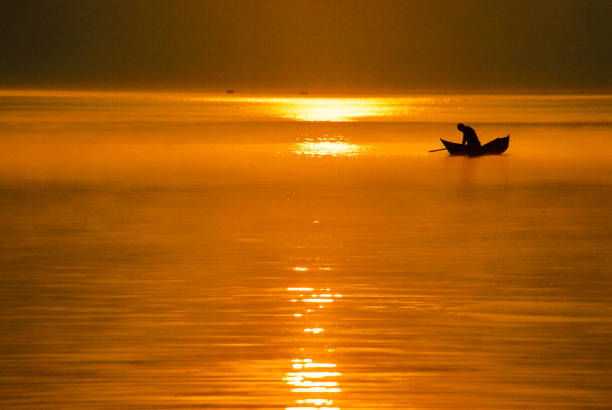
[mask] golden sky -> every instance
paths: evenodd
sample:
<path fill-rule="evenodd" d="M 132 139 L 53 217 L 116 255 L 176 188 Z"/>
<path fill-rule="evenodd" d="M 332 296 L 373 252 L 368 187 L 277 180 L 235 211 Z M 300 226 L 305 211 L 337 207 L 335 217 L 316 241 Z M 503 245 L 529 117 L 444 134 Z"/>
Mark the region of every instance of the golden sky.
<path fill-rule="evenodd" d="M 612 90 L 612 24 L 612 2 L 605 0 L 460 0 L 379 0 L 373 1 L 345 0 L 255 0 L 251 1 L 159 0 L 25 0 L 6 3 L 0 16 L 0 47 L 5 55 L 0 60 L 0 88 L 99 88 L 222 91 L 228 88 L 253 92 L 296 92 L 305 90 L 316 93 L 400 93 L 414 91 L 542 91 Z"/>

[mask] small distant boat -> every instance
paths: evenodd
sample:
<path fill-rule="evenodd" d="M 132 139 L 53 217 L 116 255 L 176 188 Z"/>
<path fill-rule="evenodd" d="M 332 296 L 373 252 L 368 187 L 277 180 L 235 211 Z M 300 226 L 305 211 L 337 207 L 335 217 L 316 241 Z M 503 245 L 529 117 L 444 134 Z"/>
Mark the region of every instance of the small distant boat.
<path fill-rule="evenodd" d="M 480 149 L 474 150 L 471 149 L 466 145 L 451 142 L 441 139 L 442 142 L 450 155 L 466 155 L 470 156 L 493 155 L 497 155 L 501 154 L 507 150 L 509 143 L 509 134 L 508 136 L 495 139 L 481 146 Z"/>

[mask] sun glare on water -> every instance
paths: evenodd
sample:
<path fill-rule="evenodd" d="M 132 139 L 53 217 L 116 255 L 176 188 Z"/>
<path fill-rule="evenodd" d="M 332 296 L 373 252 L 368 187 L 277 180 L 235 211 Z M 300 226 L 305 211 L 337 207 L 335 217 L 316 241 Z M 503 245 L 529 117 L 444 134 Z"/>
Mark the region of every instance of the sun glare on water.
<path fill-rule="evenodd" d="M 325 121 L 334 122 L 341 122 L 354 121 L 358 119 L 378 117 L 386 115 L 389 108 L 372 99 L 354 99 L 332 98 L 304 98 L 300 99 L 292 98 L 285 98 L 283 99 L 278 99 L 274 105 L 278 117 L 301 121 L 310 121 L 321 122 Z"/>
<path fill-rule="evenodd" d="M 296 144 L 293 150 L 294 154 L 310 157 L 355 157 L 361 154 L 367 150 L 366 146 L 350 143 L 343 140 L 343 137 L 325 137 L 323 138 L 305 138 Z"/>
<path fill-rule="evenodd" d="M 299 287 L 289 287 L 287 296 L 291 303 L 297 327 L 308 326 L 303 329 L 303 336 L 298 339 L 300 348 L 294 350 L 299 351 L 298 356 L 291 359 L 289 368 L 285 374 L 283 380 L 289 387 L 290 396 L 293 403 L 284 410 L 340 410 L 336 403 L 342 392 L 341 382 L 343 373 L 339 370 L 339 365 L 333 361 L 333 355 L 334 349 L 331 345 L 333 339 L 328 338 L 323 328 L 309 326 L 319 322 L 324 316 L 333 317 L 330 313 L 321 313 L 328 311 L 319 303 L 326 303 L 331 304 L 335 299 L 342 298 L 342 294 L 335 293 L 329 288 Z M 329 267 L 319 267 L 319 270 L 325 270 Z M 318 304 L 318 309 L 314 308 Z"/>
<path fill-rule="evenodd" d="M 268 117 L 295 121 L 316 122 L 346 122 L 362 120 L 373 120 L 392 116 L 398 112 L 398 106 L 406 107 L 406 104 L 397 104 L 400 100 L 384 98 L 336 98 L 272 97 L 255 97 L 251 96 L 237 97 L 224 97 L 190 97 L 188 101 L 217 101 L 230 104 L 242 104 L 250 108 L 254 112 L 265 113 Z"/>

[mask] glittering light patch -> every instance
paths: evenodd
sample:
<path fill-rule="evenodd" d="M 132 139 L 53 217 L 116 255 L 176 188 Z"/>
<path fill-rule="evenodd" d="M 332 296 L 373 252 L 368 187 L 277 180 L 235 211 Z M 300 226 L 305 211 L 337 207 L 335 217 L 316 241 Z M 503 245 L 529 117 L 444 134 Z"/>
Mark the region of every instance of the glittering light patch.
<path fill-rule="evenodd" d="M 343 137 L 325 137 L 323 138 L 305 138 L 296 144 L 293 150 L 294 154 L 310 157 L 344 157 L 349 158 L 356 157 L 367 150 L 367 146 L 346 142 Z"/>

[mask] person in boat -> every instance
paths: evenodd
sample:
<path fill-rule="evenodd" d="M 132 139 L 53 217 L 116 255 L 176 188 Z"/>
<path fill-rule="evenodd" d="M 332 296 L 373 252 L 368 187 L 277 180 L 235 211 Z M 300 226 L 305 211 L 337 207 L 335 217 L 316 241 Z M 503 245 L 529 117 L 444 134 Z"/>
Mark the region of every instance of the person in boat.
<path fill-rule="evenodd" d="M 463 136 L 462 145 L 466 145 L 471 150 L 480 150 L 481 144 L 478 138 L 474 129 L 461 123 L 457 125 L 458 130 L 462 132 Z"/>

